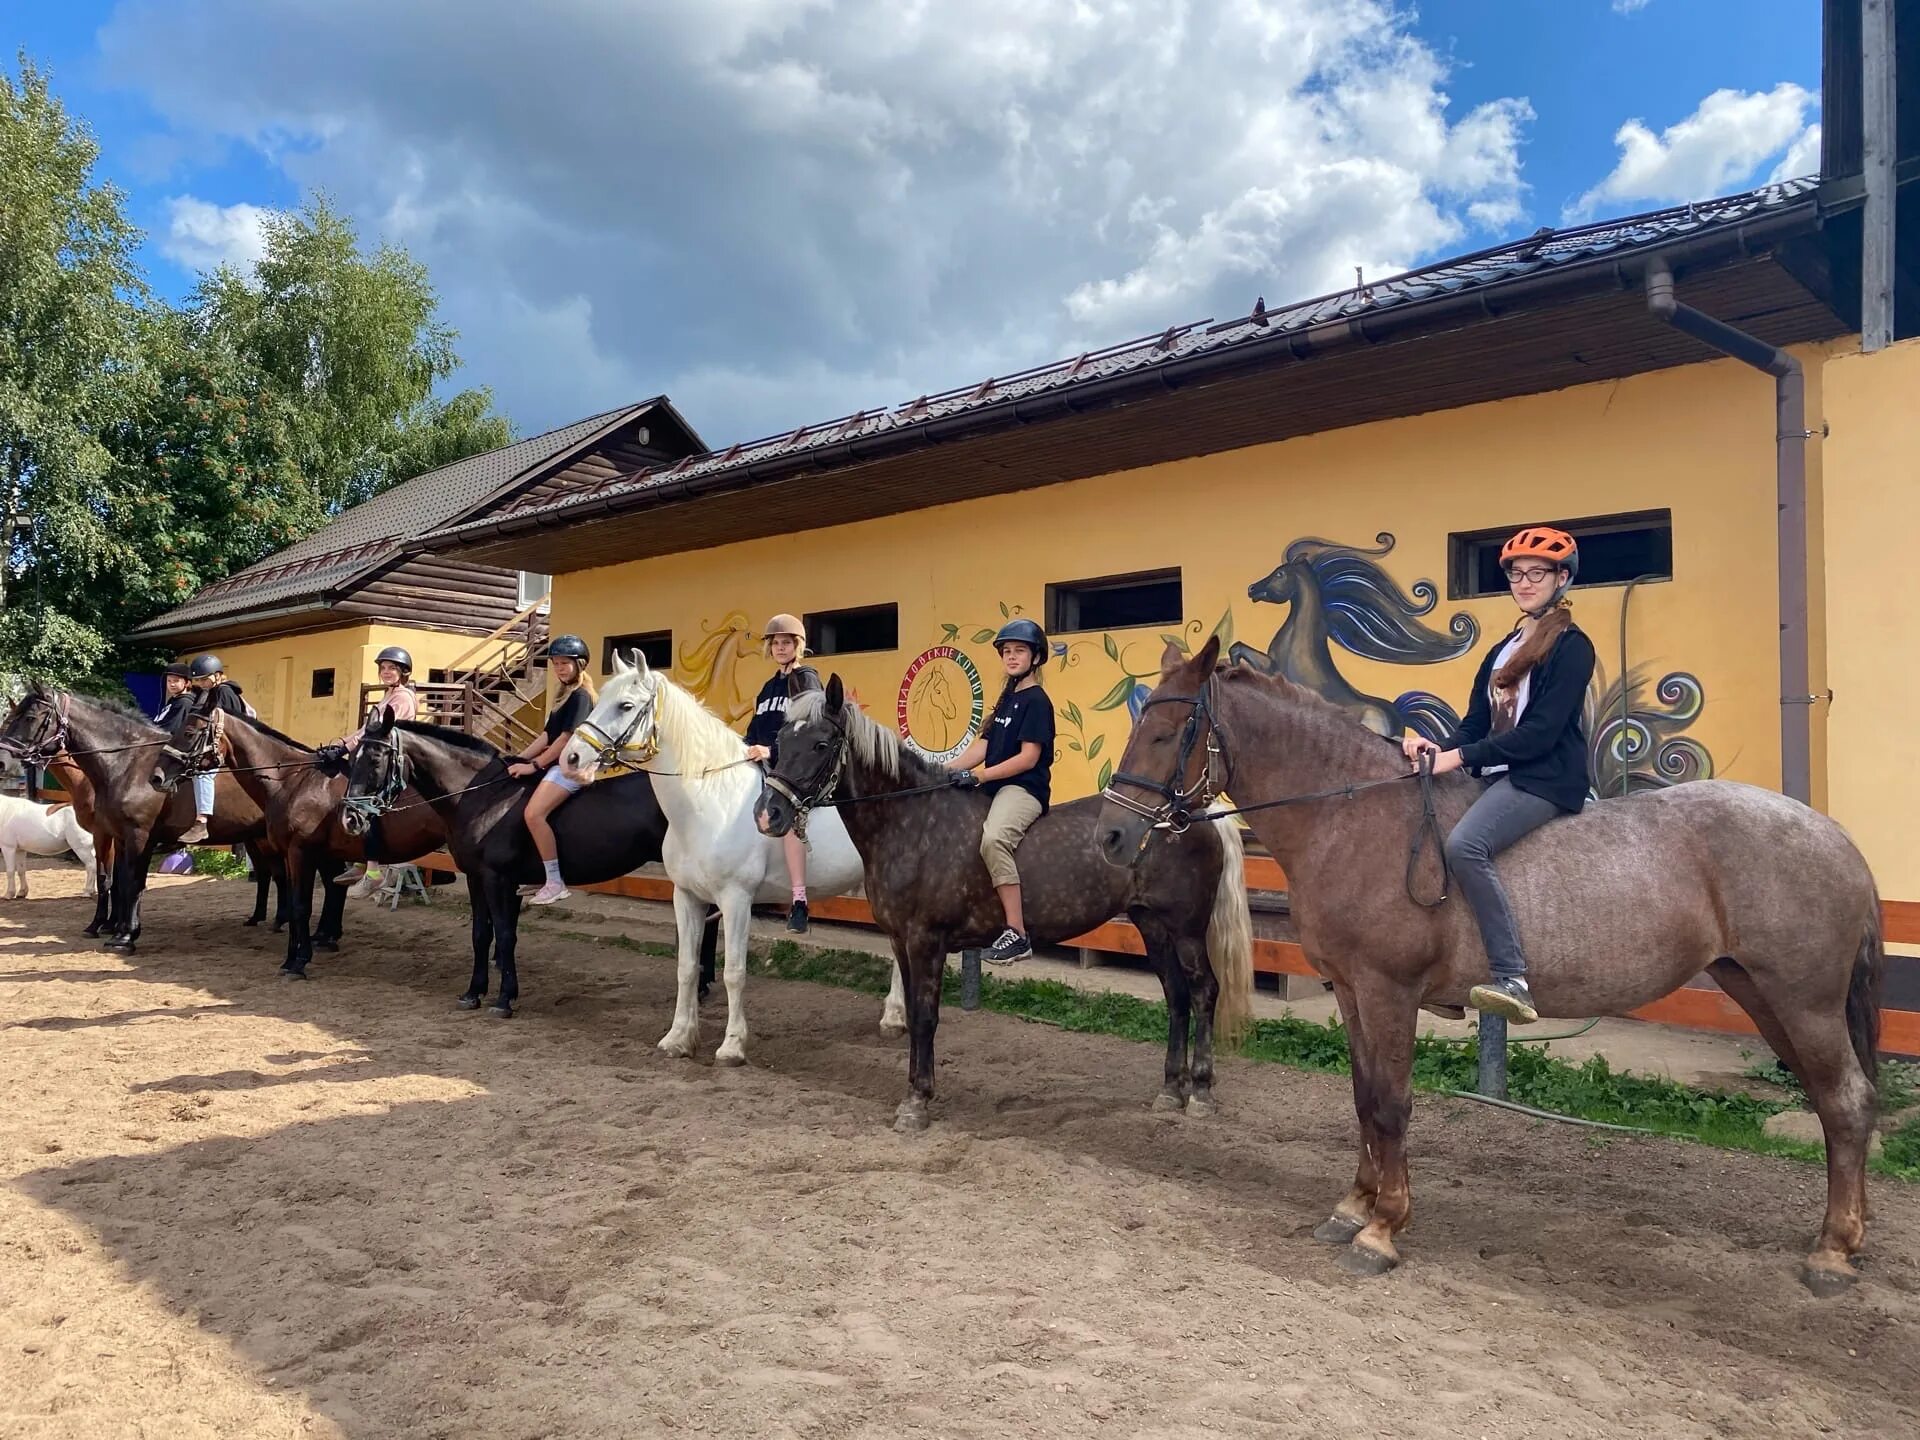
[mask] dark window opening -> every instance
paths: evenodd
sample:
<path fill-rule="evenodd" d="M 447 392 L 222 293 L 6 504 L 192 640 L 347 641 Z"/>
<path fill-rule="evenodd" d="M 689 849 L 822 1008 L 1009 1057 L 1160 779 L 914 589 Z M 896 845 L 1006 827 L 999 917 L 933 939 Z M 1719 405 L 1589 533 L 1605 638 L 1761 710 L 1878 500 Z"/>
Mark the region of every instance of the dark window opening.
<path fill-rule="evenodd" d="M 325 668 L 312 670 L 310 694 L 312 698 L 325 698 L 333 696 L 335 692 L 335 677 L 336 673 L 334 668 Z"/>
<path fill-rule="evenodd" d="M 1184 618 L 1181 572 L 1177 568 L 1047 585 L 1045 610 L 1048 632 L 1101 631 L 1159 625 L 1179 625 Z"/>
<path fill-rule="evenodd" d="M 1536 522 L 1567 531 L 1579 544 L 1580 562 L 1576 588 L 1625 584 L 1636 579 L 1670 580 L 1673 575 L 1672 519 L 1670 509 L 1602 517 Z M 1454 534 L 1449 536 L 1449 596 L 1456 600 L 1509 594 L 1509 585 L 1498 560 L 1501 548 L 1521 525 Z"/>
<path fill-rule="evenodd" d="M 810 651 L 819 655 L 837 655 L 854 653 L 898 650 L 898 604 L 884 604 L 821 612 L 810 612 L 803 617 Z"/>
<path fill-rule="evenodd" d="M 610 636 L 603 642 L 600 671 L 604 675 L 613 671 L 613 656 L 616 650 L 630 663 L 632 650 L 639 650 L 650 669 L 669 670 L 672 666 L 672 630 L 662 630 Z"/>

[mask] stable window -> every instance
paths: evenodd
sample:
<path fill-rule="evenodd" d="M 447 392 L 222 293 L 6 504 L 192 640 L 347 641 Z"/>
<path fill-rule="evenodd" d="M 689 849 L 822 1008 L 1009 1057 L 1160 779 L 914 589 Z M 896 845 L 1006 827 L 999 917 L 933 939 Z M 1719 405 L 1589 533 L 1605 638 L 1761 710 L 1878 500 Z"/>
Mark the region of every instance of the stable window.
<path fill-rule="evenodd" d="M 610 674 L 613 669 L 613 655 L 617 650 L 624 659 L 631 661 L 631 652 L 638 649 L 651 669 L 669 670 L 672 665 L 672 633 L 670 629 L 610 636 L 603 642 L 601 674 Z"/>
<path fill-rule="evenodd" d="M 335 692 L 335 682 L 336 672 L 334 668 L 317 668 L 312 671 L 310 694 L 312 698 L 324 698 L 333 696 Z"/>
<path fill-rule="evenodd" d="M 551 576 L 543 573 L 520 571 L 517 577 L 517 608 L 524 609 L 539 603 L 544 610 L 551 588 Z"/>
<path fill-rule="evenodd" d="M 803 618 L 810 650 L 817 655 L 837 655 L 865 652 L 893 651 L 898 648 L 898 604 L 884 604 L 820 612 L 809 612 Z"/>
<path fill-rule="evenodd" d="M 1672 519 L 1670 510 L 1663 509 L 1602 517 L 1536 522 L 1567 531 L 1575 538 L 1580 552 L 1578 587 L 1625 584 L 1635 580 L 1671 580 L 1673 573 Z M 1509 586 L 1498 559 L 1503 544 L 1523 526 L 1518 525 L 1449 535 L 1449 596 L 1456 600 L 1509 594 Z"/>
<path fill-rule="evenodd" d="M 1159 625 L 1180 625 L 1184 616 L 1181 571 L 1177 568 L 1050 584 L 1046 587 L 1045 610 L 1048 632 L 1104 631 Z"/>

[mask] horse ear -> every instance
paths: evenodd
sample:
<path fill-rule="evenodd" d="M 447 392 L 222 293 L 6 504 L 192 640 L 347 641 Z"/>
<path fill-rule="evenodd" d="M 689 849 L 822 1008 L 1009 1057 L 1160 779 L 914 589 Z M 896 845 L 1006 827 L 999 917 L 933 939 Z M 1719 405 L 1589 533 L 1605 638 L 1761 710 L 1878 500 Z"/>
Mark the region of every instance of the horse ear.
<path fill-rule="evenodd" d="M 612 652 L 611 656 L 613 672 L 616 676 L 631 673 L 633 667 L 626 656 L 616 647 Z"/>
<path fill-rule="evenodd" d="M 826 708 L 829 715 L 838 716 L 845 706 L 845 692 L 843 683 L 838 673 L 834 672 L 830 677 L 826 690 Z"/>
<path fill-rule="evenodd" d="M 1161 659 L 1161 673 L 1164 678 L 1186 663 L 1188 657 L 1179 646 L 1169 641 L 1165 647 Z"/>
<path fill-rule="evenodd" d="M 647 676 L 650 672 L 650 667 L 643 651 L 636 646 L 631 653 L 633 664 L 632 668 L 643 677 Z"/>
<path fill-rule="evenodd" d="M 379 718 L 384 725 L 390 726 L 396 721 L 397 717 L 392 706 L 388 704 L 380 706 Z"/>
<path fill-rule="evenodd" d="M 1210 637 L 1196 659 L 1200 675 L 1211 675 L 1218 663 L 1221 644 L 1219 635 L 1216 633 Z"/>

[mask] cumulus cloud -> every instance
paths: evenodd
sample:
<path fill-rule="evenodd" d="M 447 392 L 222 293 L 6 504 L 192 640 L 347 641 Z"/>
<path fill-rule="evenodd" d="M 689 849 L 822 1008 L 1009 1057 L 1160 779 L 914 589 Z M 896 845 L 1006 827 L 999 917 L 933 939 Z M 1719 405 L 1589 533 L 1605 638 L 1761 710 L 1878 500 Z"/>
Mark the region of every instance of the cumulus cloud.
<path fill-rule="evenodd" d="M 273 211 L 246 202 L 222 206 L 186 194 L 167 199 L 166 227 L 157 240 L 162 253 L 180 265 L 200 271 L 225 264 L 247 272 L 264 256 L 263 225 Z"/>
<path fill-rule="evenodd" d="M 1652 0 L 1612 0 L 1611 8 L 1615 14 L 1629 15 L 1646 8 Z"/>
<path fill-rule="evenodd" d="M 1605 205 L 1645 202 L 1677 202 L 1707 198 L 1736 189 L 1751 179 L 1762 164 L 1785 151 L 1802 151 L 1815 95 L 1795 84 L 1783 82 L 1769 91 L 1752 93 L 1724 89 L 1713 92 L 1688 117 L 1656 134 L 1637 118 L 1624 123 L 1614 137 L 1621 154 L 1613 171 L 1569 208 L 1568 218 L 1586 218 Z"/>
<path fill-rule="evenodd" d="M 1782 159 L 1769 176 L 1769 183 L 1813 175 L 1819 172 L 1821 159 L 1821 125 L 1816 122 L 1804 127 L 1789 145 Z"/>
<path fill-rule="evenodd" d="M 503 0 L 284 0 L 124 0 L 100 34 L 107 75 L 143 93 L 183 146 L 212 137 L 249 146 L 429 264 L 475 381 L 490 383 L 523 428 L 554 423 L 664 389 L 716 443 L 882 404 L 1185 321 L 1334 288 L 1489 239 L 1525 219 L 1519 151 L 1532 110 L 1517 96 L 1458 113 L 1447 103 L 1445 62 L 1414 36 L 1399 0 L 1233 0 L 1193 7 L 1148 0 L 556 0 L 534 7 Z"/>

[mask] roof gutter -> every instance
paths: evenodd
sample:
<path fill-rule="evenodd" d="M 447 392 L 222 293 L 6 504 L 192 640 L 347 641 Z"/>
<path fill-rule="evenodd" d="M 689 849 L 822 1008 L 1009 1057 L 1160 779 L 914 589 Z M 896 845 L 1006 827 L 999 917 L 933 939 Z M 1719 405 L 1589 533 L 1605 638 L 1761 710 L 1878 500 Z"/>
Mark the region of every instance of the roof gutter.
<path fill-rule="evenodd" d="M 548 510 L 526 512 L 423 536 L 406 547 L 405 553 L 456 552 L 585 522 L 812 472 L 881 459 L 1093 410 L 1357 347 L 1385 343 L 1410 330 L 1495 319 L 1545 297 L 1563 300 L 1636 289 L 1647 266 L 1722 264 L 1765 252 L 1775 243 L 1815 227 L 1820 213 L 1815 195 L 1704 235 L 1618 257 L 1598 257 L 1428 300 L 1411 301 L 1377 313 L 1342 318 L 1054 390 L 1009 404 L 995 405 L 628 492 L 595 497 Z"/>
<path fill-rule="evenodd" d="M 1781 765 L 1783 793 L 1804 803 L 1811 803 L 1811 707 L 1819 697 L 1810 693 L 1806 451 L 1811 432 L 1806 425 L 1804 368 L 1792 355 L 1677 300 L 1672 270 L 1661 260 L 1650 268 L 1645 279 L 1648 307 L 1653 316 L 1710 347 L 1774 377 L 1775 399 Z"/>

